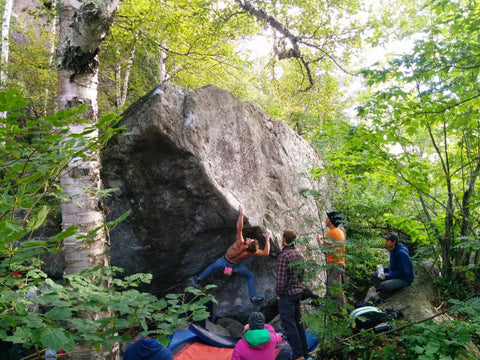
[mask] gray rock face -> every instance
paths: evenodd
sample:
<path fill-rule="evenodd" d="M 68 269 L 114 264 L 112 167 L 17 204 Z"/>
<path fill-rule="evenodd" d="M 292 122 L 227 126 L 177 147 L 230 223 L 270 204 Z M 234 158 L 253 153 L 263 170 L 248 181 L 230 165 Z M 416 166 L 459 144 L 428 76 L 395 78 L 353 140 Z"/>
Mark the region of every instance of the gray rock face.
<path fill-rule="evenodd" d="M 292 228 L 300 234 L 307 232 L 302 226 L 307 221 L 319 223 L 319 210 L 314 200 L 300 195 L 302 189 L 318 190 L 321 184 L 304 174 L 313 166 L 322 164 L 315 151 L 300 137 L 285 124 L 271 119 L 250 103 L 242 102 L 229 93 L 213 86 L 208 86 L 192 91 L 165 83 L 132 105 L 125 113 L 121 123 L 126 129 L 110 141 L 102 154 L 102 179 L 106 188 L 119 188 L 106 203 L 109 212 L 108 220 L 114 219 L 129 209 L 132 215 L 111 231 L 111 264 L 126 269 L 126 273 L 149 272 L 155 277 L 149 290 L 159 296 L 172 291 L 181 291 L 191 276 L 200 272 L 224 253 L 234 241 L 239 204 L 244 205 L 246 225 L 272 229 L 274 237 L 270 257 L 246 259 L 247 264 L 254 274 L 257 293 L 266 297 L 262 305 L 251 305 L 248 299 L 246 279 L 236 275 L 226 276 L 219 270 L 207 277 L 206 282 L 218 285 L 214 292 L 219 304 L 213 309 L 216 316 L 240 316 L 275 302 L 276 257 L 281 249 L 281 234 L 284 228 Z"/>

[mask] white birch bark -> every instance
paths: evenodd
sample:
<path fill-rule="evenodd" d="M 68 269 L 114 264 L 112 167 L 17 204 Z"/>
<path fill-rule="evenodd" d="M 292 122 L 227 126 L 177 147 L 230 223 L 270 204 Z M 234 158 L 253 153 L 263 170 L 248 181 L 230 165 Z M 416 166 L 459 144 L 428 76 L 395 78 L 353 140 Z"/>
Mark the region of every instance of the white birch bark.
<path fill-rule="evenodd" d="M 122 83 L 121 64 L 121 60 L 122 56 L 117 46 L 116 53 L 119 59 L 120 60 L 115 63 L 114 69 L 115 79 L 115 85 L 116 105 L 118 109 L 120 106 L 122 95 Z"/>
<path fill-rule="evenodd" d="M 116 99 L 116 104 L 117 108 L 122 108 L 125 104 L 127 96 L 128 90 L 129 80 L 131 72 L 131 68 L 132 68 L 137 46 L 135 43 L 131 51 L 125 67 L 125 72 L 122 80 L 122 74 L 121 69 L 122 67 L 121 60 L 115 65 L 115 77 Z M 117 49 L 117 55 L 118 53 L 120 60 L 121 58 L 119 51 Z"/>
<path fill-rule="evenodd" d="M 159 59 L 159 83 L 163 83 L 166 82 L 168 77 L 166 71 L 166 66 L 165 62 L 166 58 L 166 53 L 162 50 L 160 50 Z"/>
<path fill-rule="evenodd" d="M 57 17 L 52 18 L 52 23 L 50 27 L 50 31 L 52 34 L 52 39 L 55 39 L 55 37 L 57 29 Z M 48 115 L 47 114 L 47 111 L 49 99 L 50 89 L 46 88 L 45 91 L 44 112 L 44 116 Z M 50 45 L 50 53 L 53 54 L 49 58 L 49 64 L 53 64 L 54 58 L 53 56 L 55 49 L 55 43 L 53 40 Z M 54 8 L 56 8 L 57 2 L 56 0 L 52 0 L 50 5 Z"/>
<path fill-rule="evenodd" d="M 1 56 L 0 84 L 2 90 L 3 90 L 7 77 L 6 68 L 8 64 L 9 54 L 9 30 L 13 4 L 13 0 L 6 0 L 4 13 L 2 25 L 2 33 Z M 6 118 L 6 112 L 0 112 L 0 118 L 2 119 Z"/>
<path fill-rule="evenodd" d="M 126 67 L 122 89 L 121 94 L 121 100 L 118 107 L 121 108 L 124 106 L 126 101 L 128 89 L 130 75 L 133 64 L 134 59 L 137 45 L 135 44 L 131 51 Z"/>
<path fill-rule="evenodd" d="M 107 34 L 121 0 L 64 0 L 60 6 L 59 39 L 56 55 L 56 62 L 58 74 L 58 85 L 57 92 L 59 109 L 65 109 L 81 104 L 88 104 L 88 112 L 82 116 L 93 123 L 98 120 L 97 113 L 98 52 L 100 44 Z M 68 168 L 61 176 L 61 185 L 64 193 L 72 196 L 72 201 L 62 204 L 62 227 L 66 228 L 71 225 L 77 225 L 79 235 L 85 235 L 104 224 L 104 219 L 100 201 L 92 189 L 101 189 L 99 153 L 90 153 L 86 159 L 78 158 L 71 161 Z M 99 265 L 109 265 L 107 234 L 101 230 L 94 239 L 87 244 L 75 236 L 65 239 L 64 245 L 65 253 L 65 273 L 74 273 Z M 83 359 L 105 359 L 105 355 L 91 350 L 87 344 L 82 344 L 72 355 L 72 360 Z M 79 133 L 89 124 L 77 123 L 70 127 L 70 133 Z"/>
<path fill-rule="evenodd" d="M 58 71 L 58 85 L 57 92 L 59 109 L 69 108 L 81 104 L 88 104 L 88 112 L 83 116 L 93 122 L 97 121 L 97 102 L 98 62 L 97 56 L 99 45 L 107 34 L 120 0 L 113 0 L 100 2 L 71 0 L 65 0 L 60 9 L 60 15 L 59 42 L 56 55 L 56 63 Z M 62 188 L 65 193 L 74 197 L 74 201 L 62 205 L 62 221 L 65 228 L 71 225 L 78 225 L 80 234 L 86 235 L 94 229 L 103 224 L 103 214 L 100 208 L 95 193 L 85 190 L 85 187 L 101 188 L 100 167 L 97 154 L 89 154 L 88 160 L 74 159 L 62 176 Z M 66 272 L 71 274 L 96 265 L 106 263 L 105 251 L 106 247 L 105 234 L 100 233 L 89 247 L 74 237 L 67 239 L 65 244 L 66 256 Z M 80 133 L 89 124 L 77 123 L 70 128 L 70 133 Z"/>

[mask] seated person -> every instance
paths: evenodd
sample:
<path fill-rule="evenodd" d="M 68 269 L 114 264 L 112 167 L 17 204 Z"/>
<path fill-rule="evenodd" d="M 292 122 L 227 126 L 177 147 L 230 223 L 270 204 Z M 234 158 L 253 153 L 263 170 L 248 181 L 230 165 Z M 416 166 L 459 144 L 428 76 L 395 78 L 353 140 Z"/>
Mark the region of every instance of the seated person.
<path fill-rule="evenodd" d="M 385 240 L 385 247 L 390 250 L 390 262 L 389 267 L 384 267 L 384 274 L 378 273 L 378 271 L 370 273 L 371 281 L 379 295 L 383 299 L 389 297 L 393 292 L 410 285 L 414 280 L 414 275 L 413 264 L 409 254 L 408 248 L 401 244 L 397 235 L 393 233 L 389 233 L 382 236 Z"/>
<path fill-rule="evenodd" d="M 255 359 L 264 360 L 274 360 L 277 341 L 282 341 L 280 336 L 279 338 L 272 326 L 265 324 L 265 316 L 260 312 L 252 312 L 249 317 L 249 322 L 245 325 L 243 338 L 238 341 L 234 349 L 231 359 L 234 360 L 251 360 Z"/>
<path fill-rule="evenodd" d="M 173 360 L 173 357 L 171 351 L 158 343 L 154 337 L 154 333 L 147 336 L 128 345 L 128 346 L 124 353 L 123 360 Z M 149 330 L 151 330 L 150 325 L 149 326 Z"/>

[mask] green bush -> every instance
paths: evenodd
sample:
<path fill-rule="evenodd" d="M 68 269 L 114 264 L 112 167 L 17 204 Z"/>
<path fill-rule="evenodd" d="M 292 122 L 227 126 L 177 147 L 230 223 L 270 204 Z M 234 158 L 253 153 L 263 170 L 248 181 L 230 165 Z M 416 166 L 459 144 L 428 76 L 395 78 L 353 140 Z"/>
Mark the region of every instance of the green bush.
<path fill-rule="evenodd" d="M 449 321 L 438 324 L 432 321 L 416 324 L 408 331 L 402 332 L 400 339 L 406 351 L 405 359 L 428 360 L 446 359 L 454 360 L 458 359 L 467 354 L 465 347 L 466 343 L 472 340 L 467 324 L 462 321 Z"/>
<path fill-rule="evenodd" d="M 61 200 L 65 196 L 58 185 L 58 177 L 71 159 L 85 156 L 87 149 L 100 149 L 115 131 L 119 119 L 111 115 L 104 116 L 95 124 L 87 128 L 84 133 L 66 135 L 72 122 L 84 121 L 79 117 L 87 108 L 82 106 L 38 119 L 29 120 L 20 112 L 26 105 L 20 93 L 14 90 L 0 93 L 0 110 L 9 112 L 0 127 L 0 211 L 0 340 L 21 345 L 31 353 L 30 359 L 41 358 L 45 349 L 49 348 L 56 351 L 73 349 L 75 342 L 88 342 L 96 348 L 111 349 L 113 342 L 131 340 L 137 332 L 146 333 L 148 329 L 147 321 L 156 323 L 157 328 L 154 332 L 160 337 L 159 341 L 166 345 L 169 341 L 165 336 L 191 321 L 203 320 L 208 317 L 207 303 L 216 300 L 205 292 L 212 286 L 203 289 L 187 288 L 180 294 L 169 294 L 160 300 L 151 294 L 139 292 L 136 288 L 141 284 L 150 282 L 151 274 L 136 274 L 121 280 L 115 277 L 122 270 L 118 268 L 100 267 L 65 276 L 61 284 L 56 283 L 41 270 L 45 256 L 55 256 L 63 251 L 62 240 L 76 233 L 75 227 L 70 227 L 52 236 L 40 238 L 36 233 L 49 218 L 58 215 Z M 107 230 L 126 218 L 128 212 L 113 222 L 105 224 Z M 97 191 L 99 198 L 107 196 L 111 190 Z M 97 130 L 100 136 L 92 138 L 88 135 Z"/>
<path fill-rule="evenodd" d="M 111 349 L 114 342 L 121 341 L 130 341 L 139 333 L 145 335 L 155 333 L 160 343 L 167 345 L 169 341 L 166 335 L 172 334 L 175 330 L 193 321 L 198 321 L 208 318 L 207 302 L 216 302 L 214 298 L 206 293 L 211 286 L 201 290 L 190 287 L 180 294 L 169 294 L 160 300 L 152 294 L 139 292 L 136 288 L 143 283 L 150 283 L 152 276 L 148 274 L 136 274 L 121 280 L 115 277 L 122 269 L 105 267 L 92 268 L 79 273 L 65 276 L 66 284 L 60 285 L 51 280 L 40 269 L 30 269 L 22 279 L 11 275 L 1 276 L 0 281 L 3 286 L 0 291 L 0 340 L 20 344 L 27 349 L 31 349 L 41 353 L 47 348 L 57 351 L 63 349 L 67 351 L 73 348 L 76 342 L 83 341 L 93 344 L 97 348 Z M 156 324 L 157 330 L 149 330 L 147 322 Z M 97 317 L 101 313 L 108 313 L 109 316 Z"/>
<path fill-rule="evenodd" d="M 375 242 L 375 239 L 349 239 L 346 249 L 346 254 L 347 258 L 345 271 L 349 282 L 345 283 L 347 293 L 349 294 L 349 298 L 354 301 L 362 301 L 370 286 L 370 273 L 376 270 L 377 264 L 383 264 L 385 267 L 389 262 L 389 257 L 382 251 L 378 248 L 383 248 L 384 244 L 383 242 Z"/>

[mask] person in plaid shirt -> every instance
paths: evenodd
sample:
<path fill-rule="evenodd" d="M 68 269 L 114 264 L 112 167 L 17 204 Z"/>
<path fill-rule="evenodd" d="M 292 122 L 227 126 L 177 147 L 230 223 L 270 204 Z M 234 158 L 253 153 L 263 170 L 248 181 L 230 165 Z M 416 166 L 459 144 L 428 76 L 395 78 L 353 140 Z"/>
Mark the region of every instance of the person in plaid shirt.
<path fill-rule="evenodd" d="M 289 266 L 293 262 L 304 260 L 303 256 L 295 246 L 294 241 L 297 237 L 295 231 L 287 229 L 283 231 L 282 242 L 283 248 L 277 260 L 277 267 L 276 294 L 278 301 L 279 312 L 283 327 L 288 341 L 293 351 L 293 359 L 301 360 L 306 358 L 309 352 L 304 328 L 300 321 L 301 315 L 300 303 L 303 291 L 303 286 L 301 278 L 297 271 L 297 265 Z"/>

